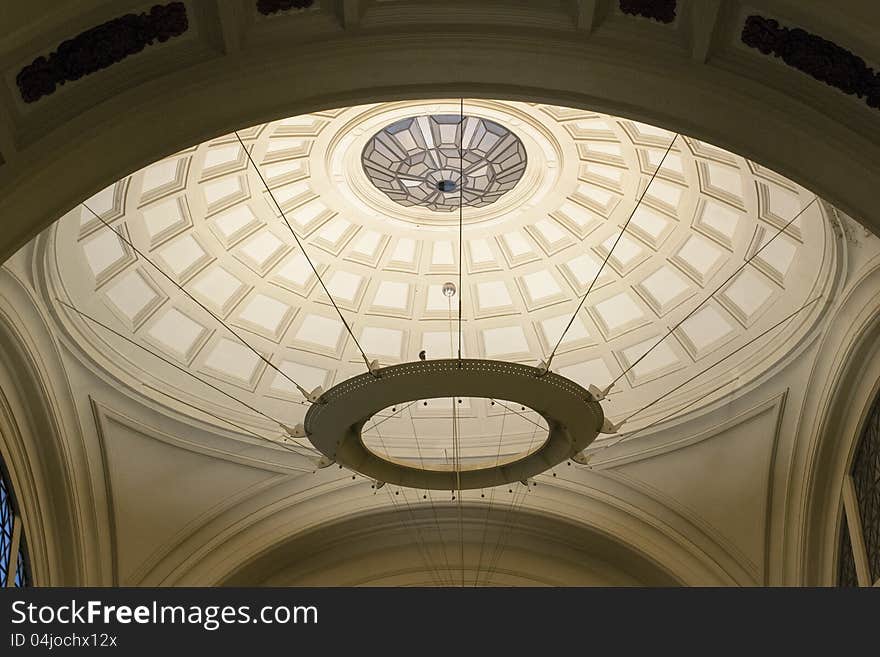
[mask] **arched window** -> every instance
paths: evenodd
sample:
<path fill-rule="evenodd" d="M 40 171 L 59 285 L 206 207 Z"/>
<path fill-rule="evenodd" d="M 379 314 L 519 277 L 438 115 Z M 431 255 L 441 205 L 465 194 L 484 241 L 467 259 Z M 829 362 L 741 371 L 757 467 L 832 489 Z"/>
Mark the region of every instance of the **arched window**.
<path fill-rule="evenodd" d="M 0 459 L 0 586 L 17 587 L 30 586 L 26 545 L 22 520 L 18 512 L 13 490 L 2 459 Z"/>
<path fill-rule="evenodd" d="M 844 515 L 841 532 L 838 571 L 838 586 L 870 586 L 880 584 L 880 394 L 868 415 L 858 443 L 849 474 L 845 477 L 842 494 L 844 506 Z"/>

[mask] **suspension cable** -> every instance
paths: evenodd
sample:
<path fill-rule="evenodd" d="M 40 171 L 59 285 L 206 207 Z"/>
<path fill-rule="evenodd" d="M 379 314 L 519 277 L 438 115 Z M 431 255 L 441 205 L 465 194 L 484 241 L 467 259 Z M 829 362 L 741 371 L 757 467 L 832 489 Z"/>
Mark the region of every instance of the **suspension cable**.
<path fill-rule="evenodd" d="M 230 420 L 182 399 L 177 396 L 144 383 L 142 384 L 171 399 L 178 403 L 205 414 L 214 419 L 230 425 L 243 433 L 254 437 L 260 440 L 269 442 L 274 445 L 282 445 L 284 444 L 261 435 Z M 297 472 L 310 473 L 315 471 L 312 469 L 306 469 L 292 467 L 288 468 Z M 296 455 L 305 456 L 295 451 Z"/>
<path fill-rule="evenodd" d="M 272 200 L 294 239 L 301 252 L 307 261 L 318 281 L 360 353 L 369 372 L 378 378 L 378 373 L 374 372 L 369 360 L 340 309 L 330 293 L 320 274 L 305 249 L 300 239 L 294 230 L 281 206 L 253 158 L 249 150 L 245 145 L 237 131 L 234 133 L 246 156 L 262 183 L 266 191 Z"/>
<path fill-rule="evenodd" d="M 717 386 L 683 406 L 655 421 L 629 434 L 622 434 L 616 439 L 604 445 L 601 445 L 590 451 L 590 455 L 593 456 L 617 445 L 625 440 L 629 440 L 642 433 L 652 428 L 665 422 L 671 418 L 681 413 L 685 410 L 711 396 L 723 388 L 739 380 L 737 378 Z M 587 467 L 592 468 L 592 464 L 587 464 Z"/>
<path fill-rule="evenodd" d="M 133 242 L 120 231 L 116 229 L 102 217 L 83 202 L 82 206 L 98 219 L 103 225 L 114 233 L 134 251 L 138 256 L 142 258 L 181 292 L 219 323 L 241 343 L 267 365 L 295 386 L 305 399 L 311 403 L 308 392 L 304 388 L 252 346 L 235 330 L 225 323 L 223 319 L 213 312 L 162 269 L 150 258 L 135 246 Z"/>
<path fill-rule="evenodd" d="M 489 566 L 486 572 L 485 582 L 488 586 L 492 577 L 497 571 L 500 564 L 500 560 L 506 547 L 507 541 L 512 530 L 515 514 L 521 506 L 530 490 L 527 479 L 525 483 L 519 482 L 519 486 L 523 488 L 510 489 L 513 493 L 513 498 L 510 505 L 507 510 L 489 562 Z M 532 432 L 527 452 L 531 452 L 538 429 L 538 424 Z"/>
<path fill-rule="evenodd" d="M 393 494 L 386 486 L 386 489 L 393 506 L 398 513 L 401 513 L 401 521 L 405 528 L 409 528 L 405 518 L 401 512 L 395 498 L 400 491 L 403 491 L 404 500 L 412 521 L 416 536 L 423 559 L 428 570 L 439 586 L 445 586 L 444 579 L 440 576 L 438 567 L 432 567 L 432 562 L 429 549 L 418 525 L 418 522 L 406 497 L 405 488 L 400 486 Z M 375 430 L 383 450 L 390 457 L 384 438 L 374 422 L 368 431 Z"/>
<path fill-rule="evenodd" d="M 438 537 L 446 567 L 447 572 L 450 578 L 452 577 L 452 568 L 449 559 L 446 547 L 446 543 L 440 525 L 439 518 L 433 498 L 433 494 L 431 490 L 427 489 L 423 495 L 424 499 L 428 500 L 434 519 L 435 526 L 437 530 Z M 422 469 L 424 469 L 424 461 L 420 445 L 418 438 L 416 425 L 410 404 L 407 406 L 410 422 L 413 432 L 414 439 L 416 443 Z"/>
<path fill-rule="evenodd" d="M 586 292 L 582 297 L 574 313 L 557 341 L 546 362 L 542 376 L 550 371 L 551 363 L 566 334 L 573 324 L 587 297 L 592 290 L 617 245 L 624 234 L 655 178 L 661 169 L 679 134 L 676 133 L 667 147 L 660 161 L 634 206 L 616 239 L 603 260 Z"/>
<path fill-rule="evenodd" d="M 460 176 L 459 183 L 459 241 L 458 284 L 458 353 L 459 367 L 461 367 L 462 351 L 462 306 L 463 290 L 462 286 L 463 252 L 463 206 L 464 172 L 463 147 L 464 129 L 463 98 L 460 98 L 459 151 Z"/>
<path fill-rule="evenodd" d="M 464 538 L 463 529 L 463 514 L 462 503 L 463 505 L 461 482 L 461 465 L 462 461 L 460 427 L 460 422 L 457 416 L 455 398 L 453 398 L 453 444 L 454 464 L 456 479 L 459 532 L 460 544 L 461 582 L 461 587 L 465 586 Z"/>
<path fill-rule="evenodd" d="M 495 494 L 497 487 L 492 487 L 490 491 L 490 496 L 484 521 L 483 530 L 474 583 L 475 589 L 478 585 L 480 576 L 480 568 L 482 563 L 485 545 L 488 533 L 488 526 Z M 500 456 L 502 445 L 506 419 L 508 411 L 506 405 L 503 411 L 499 436 L 498 446 L 494 463 L 496 468 L 500 460 Z"/>
<path fill-rule="evenodd" d="M 545 427 L 536 422 L 523 413 L 512 408 L 508 406 L 504 403 L 498 400 L 494 399 L 489 400 L 493 402 L 499 404 L 503 408 L 519 416 L 523 419 L 532 424 L 539 429 L 544 429 Z"/>
<path fill-rule="evenodd" d="M 417 403 L 417 401 L 412 401 L 407 404 L 397 411 L 393 411 L 392 415 L 382 417 L 382 420 L 374 426 L 379 426 L 384 423 L 398 416 L 405 410 L 409 408 Z M 372 417 L 378 417 L 377 415 Z"/>
<path fill-rule="evenodd" d="M 160 354 L 156 353 L 90 315 L 61 300 L 56 297 L 56 302 L 74 312 L 81 317 L 115 335 L 130 344 L 147 353 L 210 388 L 247 408 L 257 414 L 284 428 L 284 423 L 217 386 L 197 376 L 185 368 Z M 309 451 L 318 452 L 314 448 L 310 448 L 289 437 L 293 442 L 301 448 Z M 274 443 L 299 455 L 304 456 L 283 443 Z M 306 402 L 296 402 L 302 404 Z"/>
<path fill-rule="evenodd" d="M 807 302 L 797 309 L 776 323 L 731 352 L 719 360 L 689 378 L 682 383 L 672 388 L 654 400 L 629 415 L 620 422 L 617 426 L 621 426 L 637 415 L 648 409 L 691 382 L 714 367 L 727 360 L 768 334 L 795 316 L 809 306 L 815 303 L 823 297 L 819 296 Z"/>
<path fill-rule="evenodd" d="M 772 242 L 781 234 L 816 201 L 818 197 L 814 198 L 807 204 L 784 225 L 776 231 L 774 235 L 751 255 L 732 273 L 695 307 L 683 318 L 673 326 L 651 347 L 618 375 L 611 383 L 607 389 L 612 387 L 630 371 L 635 367 L 679 327 L 692 316 L 710 299 L 746 267 Z"/>

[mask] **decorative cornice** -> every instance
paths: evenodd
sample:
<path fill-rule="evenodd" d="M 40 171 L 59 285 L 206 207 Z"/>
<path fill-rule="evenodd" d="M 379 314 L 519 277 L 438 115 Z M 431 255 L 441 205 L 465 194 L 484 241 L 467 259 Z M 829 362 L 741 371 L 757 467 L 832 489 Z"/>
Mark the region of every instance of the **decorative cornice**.
<path fill-rule="evenodd" d="M 672 23 L 676 17 L 676 12 L 677 0 L 620 0 L 619 5 L 622 12 L 629 15 L 645 17 L 663 23 Z"/>
<path fill-rule="evenodd" d="M 173 37 L 183 34 L 189 27 L 186 8 L 183 2 L 174 2 L 164 5 L 155 5 L 147 12 L 139 14 L 130 13 L 103 23 L 61 43 L 48 57 L 40 55 L 18 73 L 16 80 L 22 99 L 27 103 L 35 102 L 44 96 L 52 94 L 58 86 L 104 69 L 142 50 L 156 41 L 162 43 Z"/>
<path fill-rule="evenodd" d="M 309 8 L 314 5 L 314 0 L 257 0 L 256 5 L 257 11 L 262 15 L 267 16 L 282 12 L 288 11 L 294 9 L 300 10 Z"/>
<path fill-rule="evenodd" d="M 741 36 L 742 42 L 764 54 L 780 58 L 788 65 L 846 93 L 863 98 L 870 107 L 880 109 L 880 75 L 867 65 L 861 57 L 830 41 L 799 28 L 781 27 L 778 21 L 755 15 L 746 17 Z"/>

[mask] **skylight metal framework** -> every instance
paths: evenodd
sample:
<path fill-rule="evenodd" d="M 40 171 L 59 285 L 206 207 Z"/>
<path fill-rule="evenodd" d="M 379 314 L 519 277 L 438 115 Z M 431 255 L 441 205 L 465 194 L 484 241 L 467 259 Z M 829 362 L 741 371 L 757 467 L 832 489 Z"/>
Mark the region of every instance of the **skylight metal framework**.
<path fill-rule="evenodd" d="M 460 207 L 460 198 L 464 206 L 483 207 L 491 204 L 516 186 L 526 169 L 527 158 L 524 144 L 515 134 L 496 122 L 481 117 L 439 114 L 402 119 L 380 130 L 365 146 L 362 153 L 363 168 L 371 182 L 392 200 L 403 206 L 422 206 L 436 212 L 452 212 Z"/>
<path fill-rule="evenodd" d="M 214 266 L 194 233 L 186 196 L 159 203 L 156 194 L 179 194 L 192 154 L 138 178 L 149 245 L 138 247 L 123 221 L 118 230 L 110 224 L 124 216 L 124 186 L 107 209 L 91 210 L 78 230 L 98 287 L 140 258 L 238 339 L 248 352 L 294 386 L 307 401 L 293 401 L 308 411 L 300 425 L 241 399 L 259 389 L 258 376 L 229 376 L 241 389 L 234 394 L 191 372 L 198 339 L 169 359 L 59 298 L 60 305 L 282 428 L 287 435 L 274 440 L 184 400 L 180 403 L 251 436 L 309 458 L 318 469 L 336 464 L 368 479 L 411 517 L 421 551 L 437 584 L 456 583 L 444 548 L 445 570 L 436 564 L 411 507 L 422 499 L 430 508 L 442 543 L 433 495 L 445 492 L 458 507 L 461 586 L 466 585 L 461 492 L 489 488 L 487 522 L 497 492 L 513 495 L 499 537 L 483 564 L 483 544 L 473 583 L 490 582 L 504 551 L 513 511 L 523 504 L 536 477 L 567 461 L 587 466 L 595 456 L 717 394 L 737 378 L 676 401 L 674 410 L 632 433 L 593 445 L 599 433 L 609 434 L 763 338 L 824 296 L 820 293 L 770 327 L 754 326 L 741 345 L 718 351 L 735 331 L 726 320 L 699 324 L 697 312 L 715 300 L 748 330 L 774 297 L 760 272 L 783 288 L 803 234 L 798 219 L 817 199 L 797 210 L 799 195 L 758 179 L 754 235 L 743 259 L 710 294 L 700 294 L 745 242 L 736 237 L 748 211 L 739 162 L 721 151 L 703 151 L 689 139 L 630 122 L 619 124 L 638 161 L 637 184 L 628 185 L 622 143 L 600 118 L 543 107 L 577 155 L 577 171 L 555 190 L 547 183 L 543 211 L 518 200 L 522 189 L 480 216 L 471 234 L 464 231 L 464 207 L 488 207 L 514 188 L 526 174 L 526 144 L 534 166 L 557 171 L 568 150 L 536 147 L 534 131 L 517 135 L 492 119 L 465 115 L 463 98 L 438 110 L 425 106 L 373 133 L 400 110 L 349 137 L 348 158 L 332 158 L 334 145 L 310 160 L 310 142 L 331 119 L 316 115 L 278 126 L 267 139 L 233 133 L 238 146 L 223 179 L 215 183 L 217 160 L 230 157 L 228 143 L 217 141 L 203 155 L 204 198 L 194 201 L 202 222 L 258 277 L 300 296 L 283 304 L 261 286 L 245 305 L 262 303 L 261 323 L 236 303 L 237 293 L 198 300 L 220 280 L 245 285 L 234 275 L 202 277 L 199 267 Z M 676 371 L 667 364 L 646 366 L 675 335 L 695 363 L 712 353 L 726 353 L 681 382 L 636 404 L 615 424 L 607 420 L 601 404 L 616 383 L 656 372 Z M 484 398 L 502 409 L 495 461 L 462 449 L 463 397 Z M 451 461 L 428 456 L 412 413 L 437 398 L 451 398 Z M 348 365 L 362 358 L 369 371 L 331 384 L 329 376 L 309 392 L 282 368 L 292 352 L 309 352 L 309 364 L 329 359 Z M 569 351 L 592 348 L 591 334 L 614 344 L 620 373 L 601 390 L 601 359 L 587 359 L 588 376 L 573 375 Z M 331 166 L 333 184 L 370 179 L 354 196 L 371 200 L 374 213 L 341 212 L 348 197 L 323 187 L 318 165 Z M 692 230 L 678 229 L 681 195 L 689 188 L 684 161 L 693 165 L 699 189 Z M 385 442 L 406 433 L 380 426 L 407 412 L 415 454 L 402 457 Z M 505 451 L 505 426 L 520 420 L 531 422 L 528 449 Z M 664 332 L 627 346 L 619 341 L 627 334 L 652 328 L 645 317 L 652 311 L 668 326 Z M 640 265 L 637 284 L 594 303 L 592 293 L 609 283 L 622 285 Z M 153 306 L 126 314 L 128 300 L 116 296 L 134 336 Z M 373 324 L 379 315 L 410 319 L 415 341 L 404 330 Z M 525 323 L 510 317 L 537 318 L 538 344 L 526 340 Z M 90 237 L 93 223 L 109 228 L 118 243 Z M 280 217 L 294 243 L 287 245 L 270 230 Z M 296 312 L 301 325 L 291 341 L 281 339 Z M 458 221 L 431 221 L 428 213 L 458 212 Z M 551 310 L 566 299 L 578 300 L 573 314 Z M 420 319 L 442 320 L 446 306 L 447 335 Z M 143 276 L 140 284 L 161 303 L 160 289 Z M 529 217 L 520 230 L 507 225 L 507 215 Z M 557 266 L 575 294 L 568 294 L 548 263 Z M 382 452 L 365 445 L 364 434 L 375 432 Z M 683 303 L 692 293 L 701 301 L 685 314 Z M 463 337 L 466 328 L 481 338 L 482 349 Z M 368 283 L 375 296 L 372 306 L 362 303 Z M 648 267 L 652 252 L 663 259 L 662 267 Z M 150 345 L 170 345 L 147 330 Z M 527 417 L 526 407 L 545 421 L 541 426 Z M 479 353 L 484 358 L 463 358 L 463 347 Z M 514 288 L 523 295 L 521 308 L 511 299 Z M 778 228 L 771 238 L 759 220 Z M 114 261 L 107 252 L 111 245 L 122 252 Z M 301 262 L 283 258 L 295 248 Z M 388 270 L 394 279 L 371 281 Z M 322 370 L 302 363 L 305 374 Z M 550 371 L 557 352 L 562 366 Z M 388 226 L 401 228 L 396 241 Z M 323 204 L 325 195 L 341 205 Z M 752 294 L 757 283 L 766 295 Z M 158 260 L 145 255 L 156 248 Z M 168 264 L 173 276 L 155 262 Z M 457 286 L 446 279 L 457 273 Z"/>

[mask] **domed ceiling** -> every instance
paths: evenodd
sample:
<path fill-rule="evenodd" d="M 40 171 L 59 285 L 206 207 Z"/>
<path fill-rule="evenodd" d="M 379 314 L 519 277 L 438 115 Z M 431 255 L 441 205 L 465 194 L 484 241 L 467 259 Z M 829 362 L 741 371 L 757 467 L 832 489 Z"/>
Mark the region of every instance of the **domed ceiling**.
<path fill-rule="evenodd" d="M 750 341 L 790 313 L 832 287 L 835 267 L 829 222 L 809 191 L 746 159 L 697 140 L 633 121 L 583 110 L 526 103 L 465 99 L 453 99 L 383 103 L 306 114 L 244 129 L 239 134 L 367 356 L 383 364 L 456 355 L 458 340 L 458 296 L 448 299 L 441 290 L 462 271 L 462 355 L 536 364 L 549 355 L 643 192 L 644 197 L 555 355 L 552 369 L 582 385 L 607 386 L 806 206 L 807 210 L 679 328 L 617 382 L 603 407 L 613 421 L 629 414 Z M 297 389 L 205 311 L 218 315 L 266 359 L 306 389 L 328 387 L 365 370 L 364 361 L 233 133 L 184 150 L 116 182 L 64 216 L 52 229 L 46 253 L 46 276 L 51 294 L 252 406 L 292 425 L 302 420 L 307 404 Z M 150 402 L 227 430 L 225 418 L 278 440 L 278 427 L 58 304 L 56 316 L 83 358 Z M 625 429 L 637 429 L 679 410 L 691 412 L 771 371 L 819 321 L 824 304 L 818 303 L 632 420 Z M 451 400 L 432 400 L 386 414 L 381 434 L 401 458 L 412 453 L 416 433 L 439 459 L 446 446 Z M 531 445 L 536 427 L 530 410 L 470 398 L 460 403 L 461 437 L 488 451 L 500 433 Z M 126 239 L 200 302 L 193 302 L 126 243 Z M 91 214 L 91 209 L 126 237 L 122 239 Z M 458 199 L 464 199 L 460 252 Z"/>

